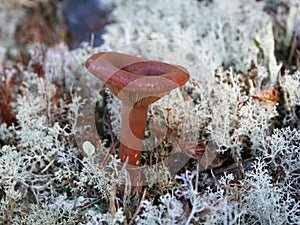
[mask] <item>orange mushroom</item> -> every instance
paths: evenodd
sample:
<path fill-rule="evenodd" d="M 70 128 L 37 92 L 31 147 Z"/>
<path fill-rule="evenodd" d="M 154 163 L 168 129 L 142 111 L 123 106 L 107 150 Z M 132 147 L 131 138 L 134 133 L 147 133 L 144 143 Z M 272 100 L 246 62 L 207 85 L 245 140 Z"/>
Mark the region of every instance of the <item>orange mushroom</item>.
<path fill-rule="evenodd" d="M 105 83 L 112 93 L 122 101 L 122 118 L 120 142 L 120 157 L 123 162 L 127 161 L 128 165 L 138 166 L 140 162 L 140 158 L 142 149 L 142 142 L 144 135 L 147 117 L 148 106 L 170 92 L 173 89 L 183 85 L 189 78 L 189 73 L 183 67 L 158 61 L 150 60 L 134 56 L 115 52 L 101 52 L 93 55 L 86 61 L 86 67 L 90 72 Z"/>

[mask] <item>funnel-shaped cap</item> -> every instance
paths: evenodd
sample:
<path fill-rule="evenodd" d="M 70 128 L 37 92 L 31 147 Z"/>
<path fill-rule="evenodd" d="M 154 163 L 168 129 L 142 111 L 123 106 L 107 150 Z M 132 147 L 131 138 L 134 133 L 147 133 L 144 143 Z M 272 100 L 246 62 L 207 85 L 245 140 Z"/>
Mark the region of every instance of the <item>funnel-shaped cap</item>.
<path fill-rule="evenodd" d="M 189 73 L 181 66 L 169 64 L 163 62 L 151 60 L 125 54 L 114 52 L 103 52 L 92 55 L 86 62 L 86 68 L 94 75 L 107 84 L 112 93 L 122 100 L 131 105 L 146 106 L 154 102 L 175 88 L 183 85 L 189 78 Z"/>

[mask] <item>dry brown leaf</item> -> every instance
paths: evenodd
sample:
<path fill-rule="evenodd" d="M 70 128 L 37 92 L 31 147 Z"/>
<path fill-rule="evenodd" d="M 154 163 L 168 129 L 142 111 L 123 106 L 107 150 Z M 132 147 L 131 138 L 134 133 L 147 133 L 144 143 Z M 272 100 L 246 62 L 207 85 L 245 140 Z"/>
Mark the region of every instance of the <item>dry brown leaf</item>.
<path fill-rule="evenodd" d="M 259 102 L 262 101 L 267 103 L 273 106 L 276 105 L 277 102 L 279 98 L 279 94 L 278 87 L 272 86 L 271 86 L 259 92 L 255 95 L 254 94 L 253 99 Z"/>

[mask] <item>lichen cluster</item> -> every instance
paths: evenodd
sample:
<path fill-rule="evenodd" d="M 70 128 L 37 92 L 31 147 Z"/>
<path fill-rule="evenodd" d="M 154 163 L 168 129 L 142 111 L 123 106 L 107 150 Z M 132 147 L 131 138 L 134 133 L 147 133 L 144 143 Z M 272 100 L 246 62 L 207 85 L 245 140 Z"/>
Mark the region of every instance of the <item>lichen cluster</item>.
<path fill-rule="evenodd" d="M 28 45 L 28 60 L 11 60 L 4 54 L 12 40 L 17 25 L 27 9 L 35 6 L 32 1 L 1 1 L 0 14 L 3 22 L 0 26 L 0 41 L 2 49 L 0 79 L 0 224 L 228 224 L 300 224 L 299 186 L 300 166 L 300 80 L 299 43 L 300 5 L 297 0 L 263 1 L 216 1 L 177 0 L 151 1 L 118 0 L 102 1 L 112 7 L 111 23 L 106 26 L 103 45 L 94 47 L 84 42 L 79 49 L 71 50 L 63 43 L 49 47 L 40 43 Z M 163 61 L 184 66 L 190 73 L 191 79 L 185 86 L 175 90 L 149 107 L 141 164 L 148 167 L 144 172 L 144 185 L 132 187 L 129 174 L 117 155 L 121 116 L 121 103 L 98 81 L 88 73 L 84 65 L 87 58 L 95 52 L 112 50 Z M 190 158 L 179 168 L 168 165 L 167 159 L 173 152 L 183 152 Z M 7 9 L 17 10 L 16 16 L 12 17 L 6 13 Z"/>

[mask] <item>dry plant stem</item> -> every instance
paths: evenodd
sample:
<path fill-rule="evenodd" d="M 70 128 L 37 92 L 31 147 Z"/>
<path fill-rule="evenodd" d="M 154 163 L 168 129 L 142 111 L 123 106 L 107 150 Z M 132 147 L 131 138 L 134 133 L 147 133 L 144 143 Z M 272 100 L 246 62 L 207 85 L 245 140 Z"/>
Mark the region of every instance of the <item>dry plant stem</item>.
<path fill-rule="evenodd" d="M 294 56 L 295 51 L 297 47 L 297 36 L 295 32 L 294 32 L 291 44 L 290 45 L 291 47 L 290 52 L 288 58 L 288 63 L 291 64 L 293 56 Z"/>
<path fill-rule="evenodd" d="M 144 202 L 147 190 L 145 188 L 142 196 L 140 200 L 136 210 L 134 214 L 129 222 L 129 225 L 132 225 L 134 223 L 135 219 L 138 215 L 140 212 L 142 208 L 142 204 L 141 204 L 143 200 Z"/>
<path fill-rule="evenodd" d="M 123 102 L 122 107 L 122 119 L 121 134 L 120 141 L 121 139 L 120 152 L 120 157 L 122 161 L 126 161 L 128 159 L 127 163 L 130 165 L 140 165 L 140 159 L 142 148 L 142 141 L 144 137 L 145 128 L 146 124 L 148 108 L 147 106 L 132 106 Z"/>

